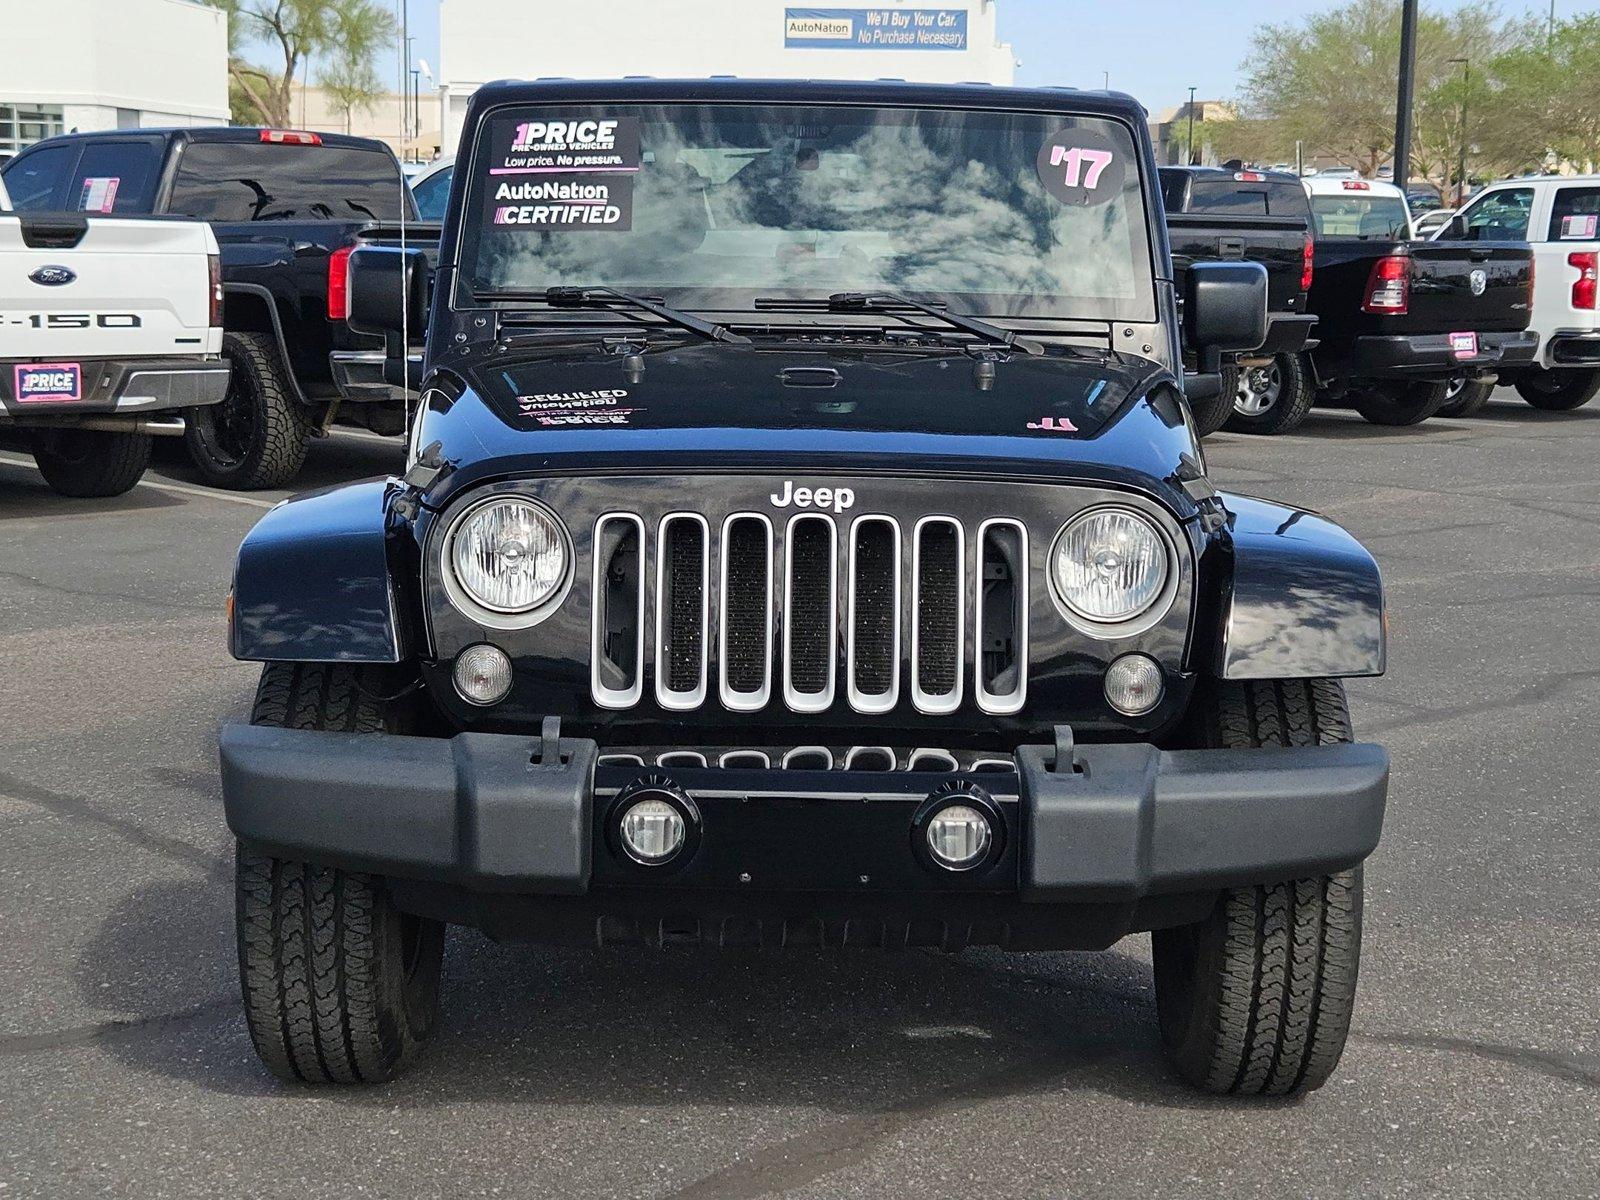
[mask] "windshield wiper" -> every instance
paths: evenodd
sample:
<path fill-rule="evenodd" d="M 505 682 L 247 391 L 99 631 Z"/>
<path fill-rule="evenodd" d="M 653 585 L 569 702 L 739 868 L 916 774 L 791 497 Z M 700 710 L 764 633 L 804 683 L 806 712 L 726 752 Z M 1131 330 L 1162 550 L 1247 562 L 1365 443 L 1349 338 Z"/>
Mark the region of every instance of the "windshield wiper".
<path fill-rule="evenodd" d="M 626 305 L 652 314 L 671 324 L 691 331 L 711 340 L 748 344 L 752 339 L 733 332 L 725 326 L 661 304 L 651 299 L 606 286 L 559 286 L 547 289 L 543 297 L 552 307 L 590 307 L 609 308 L 607 301 L 619 301 Z"/>
<path fill-rule="evenodd" d="M 1044 344 L 974 317 L 950 312 L 941 307 L 896 293 L 886 292 L 842 292 L 827 297 L 826 307 L 828 311 L 849 312 L 893 311 L 894 307 L 903 307 L 938 318 L 948 324 L 992 343 L 999 344 L 1029 355 L 1045 354 Z"/>

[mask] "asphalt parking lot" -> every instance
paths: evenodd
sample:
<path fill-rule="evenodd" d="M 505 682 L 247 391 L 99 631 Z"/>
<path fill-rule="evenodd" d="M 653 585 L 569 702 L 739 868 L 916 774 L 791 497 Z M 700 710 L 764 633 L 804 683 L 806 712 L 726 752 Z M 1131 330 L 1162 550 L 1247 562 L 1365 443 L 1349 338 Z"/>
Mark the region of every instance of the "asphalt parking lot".
<path fill-rule="evenodd" d="M 198 487 L 171 456 L 126 497 L 88 502 L 56 498 L 16 452 L 0 451 L 0 1076 L 0 1195 L 694 1197 L 1582 1196 L 1600 1194 L 1600 772 L 1600 640 L 1592 632 L 1600 581 L 1600 408 L 1543 415 L 1512 399 L 1478 419 L 1383 430 L 1346 413 L 1316 413 L 1296 435 L 1268 441 L 1221 434 L 1207 444 L 1221 485 L 1315 507 L 1347 525 L 1379 555 L 1391 600 L 1390 676 L 1351 684 L 1358 734 L 1388 743 L 1395 767 L 1384 843 L 1367 867 L 1367 925 L 1361 991 L 1351 1046 L 1330 1085 L 1297 1104 L 1200 1099 L 1162 1073 L 1145 938 L 1100 955 L 563 952 L 500 946 L 455 930 L 446 957 L 444 1030 L 417 1069 L 395 1085 L 369 1091 L 294 1091 L 270 1080 L 249 1049 L 236 993 L 230 841 L 221 816 L 214 752 L 216 726 L 247 714 L 257 670 L 227 658 L 222 615 L 234 547 L 275 495 L 227 496 Z M 301 488 L 385 472 L 399 462 L 399 443 L 341 435 L 315 445 Z"/>

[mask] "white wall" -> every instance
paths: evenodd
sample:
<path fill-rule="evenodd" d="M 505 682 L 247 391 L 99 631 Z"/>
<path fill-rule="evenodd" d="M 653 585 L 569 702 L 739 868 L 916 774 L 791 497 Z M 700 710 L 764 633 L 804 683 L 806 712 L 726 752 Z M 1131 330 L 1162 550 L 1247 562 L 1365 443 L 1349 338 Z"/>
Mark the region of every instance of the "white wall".
<path fill-rule="evenodd" d="M 664 78 L 699 78 L 720 74 L 757 78 L 869 79 L 894 76 L 924 82 L 983 81 L 1002 85 L 1014 82 L 1012 47 L 997 43 L 995 0 L 586 0 L 579 4 L 509 3 L 505 0 L 441 0 L 441 100 L 445 153 L 455 151 L 469 94 L 483 83 L 498 79 L 552 76 L 598 79 L 644 74 Z M 819 49 L 786 47 L 786 10 L 793 9 L 951 10 L 966 13 L 967 49 Z"/>
<path fill-rule="evenodd" d="M 116 127 L 118 108 L 137 111 L 140 125 L 224 124 L 228 121 L 227 20 L 220 10 L 188 0 L 3 0 L 3 32 L 0 36 L 0 101 L 63 106 L 64 128 L 86 130 Z"/>

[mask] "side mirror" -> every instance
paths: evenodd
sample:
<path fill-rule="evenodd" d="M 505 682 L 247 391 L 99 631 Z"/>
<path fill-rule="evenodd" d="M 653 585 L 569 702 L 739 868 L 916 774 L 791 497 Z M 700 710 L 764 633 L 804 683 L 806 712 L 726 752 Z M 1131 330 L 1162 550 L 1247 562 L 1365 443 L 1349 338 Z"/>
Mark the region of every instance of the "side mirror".
<path fill-rule="evenodd" d="M 414 343 L 424 339 L 428 310 L 430 279 L 426 258 L 420 249 L 361 245 L 350 254 L 348 265 L 348 324 L 355 332 L 383 336 L 386 349 L 386 376 L 393 367 L 394 383 L 404 379 L 408 337 Z"/>
<path fill-rule="evenodd" d="M 1443 233 L 1435 235 L 1437 240 L 1469 240 L 1470 233 L 1467 219 L 1462 214 L 1456 214 L 1450 218 Z"/>
<path fill-rule="evenodd" d="M 1260 347 L 1267 339 L 1267 272 L 1259 262 L 1210 262 L 1193 263 L 1188 273 L 1184 309 L 1185 338 L 1204 362 L 1217 359 L 1222 352 L 1248 351 Z"/>

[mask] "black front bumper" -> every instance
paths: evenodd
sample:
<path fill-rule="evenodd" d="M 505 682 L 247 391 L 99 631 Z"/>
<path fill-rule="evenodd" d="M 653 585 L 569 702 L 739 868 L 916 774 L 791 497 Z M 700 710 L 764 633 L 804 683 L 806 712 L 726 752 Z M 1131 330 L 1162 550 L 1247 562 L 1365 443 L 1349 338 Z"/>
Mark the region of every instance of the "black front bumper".
<path fill-rule="evenodd" d="M 598 748 L 593 740 L 468 733 L 443 739 L 227 726 L 220 739 L 224 799 L 229 826 L 239 838 L 280 856 L 487 893 L 560 897 L 666 888 L 687 897 L 701 891 L 915 897 L 920 904 L 985 894 L 1028 904 L 1115 903 L 1299 878 L 1352 867 L 1378 844 L 1389 768 L 1385 750 L 1369 743 L 1272 750 L 1161 751 L 1146 743 L 1077 746 L 1069 770 L 1055 769 L 1055 747 L 1022 746 L 1013 771 L 973 774 L 597 766 Z M 668 868 L 639 866 L 618 852 L 609 833 L 613 797 L 640 775 L 668 776 L 696 799 L 702 826 L 692 856 Z M 915 851 L 911 822 L 932 791 L 955 782 L 982 787 L 1000 818 L 999 848 L 981 871 L 940 870 Z"/>
<path fill-rule="evenodd" d="M 1473 378 L 1495 374 L 1500 370 L 1526 365 L 1534 356 L 1539 341 L 1536 331 L 1477 333 L 1478 353 L 1459 356 L 1451 346 L 1451 334 L 1377 335 L 1359 337 L 1349 346 L 1337 352 L 1324 343 L 1317 353 L 1319 375 L 1325 378 L 1381 379 L 1446 379 L 1463 374 Z"/>

